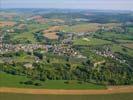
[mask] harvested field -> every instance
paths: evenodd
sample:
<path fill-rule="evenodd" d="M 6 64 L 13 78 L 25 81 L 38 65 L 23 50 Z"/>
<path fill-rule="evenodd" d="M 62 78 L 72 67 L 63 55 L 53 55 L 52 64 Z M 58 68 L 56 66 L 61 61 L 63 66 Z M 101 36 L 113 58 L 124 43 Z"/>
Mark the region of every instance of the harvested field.
<path fill-rule="evenodd" d="M 39 23 L 41 24 L 46 23 L 46 21 L 42 16 L 38 15 L 36 16 L 32 16 L 34 17 L 29 18 L 29 20 L 34 20 Z"/>
<path fill-rule="evenodd" d="M 0 27 L 9 26 L 13 26 L 17 23 L 14 22 L 8 21 L 1 21 L 0 23 Z"/>
<path fill-rule="evenodd" d="M 35 89 L 19 88 L 11 88 L 1 87 L 0 89 L 0 93 L 17 93 L 32 94 L 53 94 L 57 95 L 55 94 L 62 95 L 62 94 L 69 95 L 76 95 L 74 94 L 81 95 L 96 94 L 111 94 L 126 93 L 133 93 L 133 86 L 110 86 L 112 87 L 108 87 L 108 89 L 102 90 L 63 90 L 59 89 L 57 90 L 53 89 L 55 90 L 49 89 Z"/>
<path fill-rule="evenodd" d="M 65 21 L 61 19 L 50 19 L 50 21 L 55 22 L 64 23 Z"/>
<path fill-rule="evenodd" d="M 51 33 L 46 33 L 44 36 L 50 39 L 58 39 L 58 34 L 57 36 L 56 32 L 49 32 Z"/>
<path fill-rule="evenodd" d="M 126 43 L 128 44 L 124 44 L 122 45 L 128 48 L 133 49 L 133 43 Z"/>
<path fill-rule="evenodd" d="M 68 26 L 64 27 L 64 31 L 69 32 L 74 32 L 78 33 L 83 32 L 94 32 L 98 30 L 99 28 L 100 30 L 100 26 L 98 25 L 101 25 L 96 23 L 93 23 L 89 24 L 83 24 L 71 26 Z"/>
<path fill-rule="evenodd" d="M 48 28 L 48 29 L 43 31 L 45 37 L 47 37 L 49 39 L 58 39 L 58 35 L 55 33 L 61 29 L 61 27 L 59 26 L 55 26 Z"/>
<path fill-rule="evenodd" d="M 120 24 L 112 23 L 105 24 L 93 23 L 90 23 L 86 24 L 82 24 L 71 26 L 66 26 L 64 27 L 64 31 L 69 32 L 78 32 L 76 33 L 85 32 L 94 32 L 101 28 L 101 27 L 105 27 L 107 29 L 112 29 L 112 28 L 120 26 Z"/>
<path fill-rule="evenodd" d="M 107 28 L 105 29 L 112 29 L 112 28 L 121 26 L 121 24 L 119 23 L 109 23 L 105 24 L 100 24 L 105 27 Z"/>
<path fill-rule="evenodd" d="M 16 15 L 17 17 L 17 13 L 5 12 L 0 12 L 0 18 L 5 18 L 9 20 L 12 20 Z"/>

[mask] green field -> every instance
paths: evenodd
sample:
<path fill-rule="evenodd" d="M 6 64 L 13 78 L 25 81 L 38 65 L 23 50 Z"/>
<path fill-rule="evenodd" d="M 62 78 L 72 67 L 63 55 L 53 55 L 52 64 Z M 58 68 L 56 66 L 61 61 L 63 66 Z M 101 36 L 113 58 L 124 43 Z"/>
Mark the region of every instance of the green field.
<path fill-rule="evenodd" d="M 105 86 L 97 85 L 89 83 L 84 83 L 80 84 L 76 81 L 71 81 L 71 83 L 67 84 L 63 82 L 67 82 L 64 80 L 48 80 L 44 82 L 39 81 L 37 82 L 41 82 L 42 86 L 38 86 L 30 85 L 20 84 L 20 82 L 23 82 L 28 80 L 29 79 L 23 76 L 12 75 L 1 72 L 0 75 L 0 87 L 12 87 L 27 88 L 36 88 L 51 89 L 106 89 L 106 88 Z"/>
<path fill-rule="evenodd" d="M 76 33 L 83 32 L 94 32 L 98 30 L 99 29 L 98 25 L 100 24 L 94 23 L 85 24 L 87 23 L 83 24 L 81 24 L 70 26 L 65 26 L 63 30 L 66 32 L 78 32 Z"/>
<path fill-rule="evenodd" d="M 13 94 L 5 93 L 1 93 L 0 96 L 0 100 L 131 100 L 133 99 L 133 95 L 132 93 L 124 94 L 117 94 L 101 95 L 39 95 L 23 94 Z"/>
<path fill-rule="evenodd" d="M 95 38 L 82 38 L 80 39 L 75 39 L 74 41 L 74 45 L 90 45 L 90 46 L 94 45 L 98 45 L 111 44 L 111 42 L 109 41 L 104 40 Z"/>
<path fill-rule="evenodd" d="M 130 50 L 131 48 L 133 52 L 133 43 L 125 43 L 127 44 L 123 44 L 123 46 L 129 48 Z"/>
<path fill-rule="evenodd" d="M 34 42 L 36 41 L 33 34 L 28 32 L 27 32 L 14 36 L 13 40 L 14 39 L 15 40 L 22 39 L 26 39 L 32 42 L 32 43 L 36 43 Z"/>
<path fill-rule="evenodd" d="M 133 27 L 129 27 L 128 29 L 130 34 L 131 33 L 133 32 Z"/>
<path fill-rule="evenodd" d="M 126 48 L 126 50 L 128 51 L 124 52 L 126 51 L 122 51 L 124 50 L 122 49 L 126 47 L 123 47 L 119 45 L 114 44 L 114 45 L 111 46 L 112 51 L 115 52 L 119 52 L 125 54 L 127 54 L 131 56 L 133 55 L 133 50 Z"/>
<path fill-rule="evenodd" d="M 124 43 L 133 43 L 133 40 L 116 40 L 117 42 Z"/>
<path fill-rule="evenodd" d="M 105 32 L 99 35 L 99 36 L 104 38 L 108 38 L 111 39 L 109 38 L 116 39 L 125 39 L 123 40 L 133 39 L 133 37 L 131 35 L 127 34 L 120 34 L 113 32 Z"/>
<path fill-rule="evenodd" d="M 45 24 L 42 25 L 38 24 L 32 24 L 28 26 L 28 28 L 30 31 L 19 34 L 17 34 L 13 37 L 13 41 L 14 40 L 27 39 L 28 40 L 32 42 L 32 43 L 36 43 L 36 40 L 34 36 L 34 33 L 38 31 L 43 30 L 47 28 L 48 28 L 49 25 Z"/>

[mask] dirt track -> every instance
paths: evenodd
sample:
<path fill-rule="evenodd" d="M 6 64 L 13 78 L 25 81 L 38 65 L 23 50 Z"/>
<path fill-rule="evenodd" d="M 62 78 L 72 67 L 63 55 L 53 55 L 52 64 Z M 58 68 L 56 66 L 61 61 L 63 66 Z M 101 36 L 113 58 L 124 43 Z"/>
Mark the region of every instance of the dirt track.
<path fill-rule="evenodd" d="M 35 89 L 21 88 L 11 88 L 1 87 L 0 89 L 0 93 L 17 93 L 32 94 L 59 94 L 57 95 L 65 94 L 72 95 L 76 94 L 80 95 L 87 94 L 107 94 L 122 93 L 133 93 L 133 86 L 123 86 L 119 87 L 110 87 L 106 90 L 57 90 L 53 89 L 55 90 L 49 89 Z"/>

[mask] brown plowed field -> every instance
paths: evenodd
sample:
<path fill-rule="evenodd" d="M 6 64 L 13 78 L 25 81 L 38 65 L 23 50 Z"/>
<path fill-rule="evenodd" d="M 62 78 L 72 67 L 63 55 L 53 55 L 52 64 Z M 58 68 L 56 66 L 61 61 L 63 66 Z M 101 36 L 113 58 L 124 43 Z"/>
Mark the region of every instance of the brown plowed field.
<path fill-rule="evenodd" d="M 108 87 L 108 89 L 104 90 L 62 90 L 48 89 L 35 89 L 21 88 L 13 88 L 1 87 L 0 89 L 0 93 L 17 93 L 32 94 L 55 94 L 60 95 L 64 94 L 69 95 L 73 95 L 77 94 L 78 95 L 82 95 L 87 94 L 85 95 L 90 94 L 108 94 L 123 93 L 133 93 L 133 86 L 119 86 L 117 87 Z"/>

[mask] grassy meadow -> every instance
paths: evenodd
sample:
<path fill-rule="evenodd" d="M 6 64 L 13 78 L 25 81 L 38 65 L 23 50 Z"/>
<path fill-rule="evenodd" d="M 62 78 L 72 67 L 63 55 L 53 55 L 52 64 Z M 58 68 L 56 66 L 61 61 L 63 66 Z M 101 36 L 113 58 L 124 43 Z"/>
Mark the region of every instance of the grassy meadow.
<path fill-rule="evenodd" d="M 74 41 L 74 45 L 84 45 L 89 46 L 98 45 L 111 44 L 111 42 L 109 41 L 95 38 L 88 37 L 90 38 L 85 38 L 75 39 Z"/>
<path fill-rule="evenodd" d="M 117 45 L 115 44 L 111 46 L 112 51 L 114 52 L 118 52 L 132 56 L 133 54 L 133 50 L 129 49 L 129 47 L 127 49 L 126 45 L 125 44 L 121 44 L 126 47 L 123 47 L 121 45 Z M 126 50 L 127 51 L 122 50 L 125 48 Z M 131 46 L 128 44 L 127 46 Z M 130 48 L 131 48 L 132 47 L 130 47 Z"/>
<path fill-rule="evenodd" d="M 24 94 L 17 94 L 5 93 L 1 93 L 0 96 L 0 100 L 132 100 L 133 96 L 133 95 L 132 93 L 122 94 L 117 94 L 101 95 L 40 95 Z"/>
<path fill-rule="evenodd" d="M 89 32 L 96 31 L 100 28 L 99 27 L 98 25 L 100 24 L 94 23 L 91 23 L 87 24 L 81 24 L 77 25 L 69 26 L 64 27 L 64 31 L 67 32 Z"/>
<path fill-rule="evenodd" d="M 0 87 L 9 87 L 24 88 L 35 88 L 50 89 L 69 89 L 67 90 L 72 89 L 78 89 L 76 90 L 81 89 L 85 89 L 83 90 L 88 89 L 97 89 L 95 90 L 100 89 L 106 89 L 106 87 L 101 85 L 97 85 L 89 83 L 78 83 L 78 81 L 72 80 L 74 81 L 69 81 L 71 82 L 67 84 L 65 80 L 46 80 L 45 82 L 37 81 L 37 80 L 34 82 L 39 82 L 43 85 L 39 86 L 31 85 L 20 84 L 20 82 L 24 82 L 28 80 L 29 80 L 29 79 L 23 76 L 13 75 L 8 74 L 1 72 L 0 73 Z"/>

